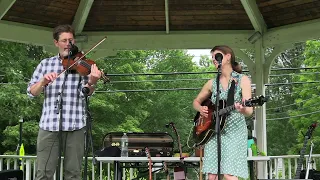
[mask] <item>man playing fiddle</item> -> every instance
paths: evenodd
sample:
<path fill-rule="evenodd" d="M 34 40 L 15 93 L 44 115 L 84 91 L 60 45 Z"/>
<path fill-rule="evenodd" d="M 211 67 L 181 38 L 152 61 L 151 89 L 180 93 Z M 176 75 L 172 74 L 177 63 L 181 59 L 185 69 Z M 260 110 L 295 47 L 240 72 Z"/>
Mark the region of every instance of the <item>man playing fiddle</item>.
<path fill-rule="evenodd" d="M 58 55 L 48 58 L 42 60 L 35 70 L 28 85 L 27 93 L 30 97 L 34 97 L 44 93 L 44 99 L 42 113 L 39 125 L 39 129 L 37 141 L 37 145 L 36 180 L 52 179 L 58 163 L 59 147 L 59 139 L 58 135 L 59 129 L 59 121 L 61 120 L 62 130 L 62 140 L 61 145 L 64 155 L 64 179 L 69 180 L 77 180 L 81 179 L 81 169 L 84 152 L 85 129 L 86 123 L 85 116 L 85 99 L 82 90 L 83 87 L 87 87 L 91 90 L 88 95 L 92 94 L 94 90 L 94 86 L 101 76 L 101 72 L 97 68 L 96 64 L 91 65 L 91 73 L 87 76 L 82 76 L 77 73 L 65 73 L 58 76 L 64 69 L 62 62 L 69 54 L 71 46 L 75 43 L 75 34 L 73 28 L 69 25 L 60 25 L 53 29 L 54 44 L 58 49 Z M 62 101 L 62 110 L 60 111 L 59 107 L 60 93 L 65 79 Z"/>

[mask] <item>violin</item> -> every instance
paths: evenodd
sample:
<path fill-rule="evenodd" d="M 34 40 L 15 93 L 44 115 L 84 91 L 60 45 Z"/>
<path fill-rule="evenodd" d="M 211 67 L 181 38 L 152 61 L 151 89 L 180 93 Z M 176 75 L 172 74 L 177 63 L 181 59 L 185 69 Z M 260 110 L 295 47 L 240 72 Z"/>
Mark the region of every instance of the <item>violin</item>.
<path fill-rule="evenodd" d="M 65 56 L 62 62 L 64 69 L 72 70 L 76 70 L 77 73 L 82 76 L 86 76 L 90 74 L 91 70 L 91 65 L 95 64 L 94 60 L 88 59 L 79 51 L 77 46 L 73 45 L 72 46 L 70 50 L 71 52 L 70 51 L 71 56 Z M 104 83 L 109 82 L 110 82 L 110 80 L 101 70 L 101 78 L 103 79 Z"/>
<path fill-rule="evenodd" d="M 87 52 L 83 54 L 84 53 L 79 52 L 78 47 L 74 45 L 70 48 L 70 55 L 65 57 L 64 58 L 62 62 L 64 69 L 57 77 L 56 79 L 64 73 L 69 70 L 76 70 L 80 75 L 85 76 L 91 73 L 91 65 L 95 64 L 96 63 L 92 60 L 86 58 L 85 56 L 100 44 L 107 38 L 105 37 L 101 40 L 95 45 Z M 101 71 L 100 71 L 102 75 L 101 76 L 104 81 L 104 83 L 109 82 L 110 82 L 109 78 Z M 49 83 L 50 84 L 54 83 L 53 82 Z"/>

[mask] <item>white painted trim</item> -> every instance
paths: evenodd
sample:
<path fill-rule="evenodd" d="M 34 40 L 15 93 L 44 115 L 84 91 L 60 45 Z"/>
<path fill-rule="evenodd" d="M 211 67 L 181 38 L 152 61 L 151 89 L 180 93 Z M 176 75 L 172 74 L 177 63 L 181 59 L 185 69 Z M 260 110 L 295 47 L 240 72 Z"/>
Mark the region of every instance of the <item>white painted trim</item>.
<path fill-rule="evenodd" d="M 0 0 L 0 20 L 2 19 L 7 12 L 12 6 L 14 4 L 16 0 Z"/>
<path fill-rule="evenodd" d="M 269 29 L 267 33 L 264 34 L 263 39 L 263 46 L 266 47 L 270 47 L 281 44 L 290 44 L 298 42 L 302 42 L 308 40 L 316 39 L 320 38 L 320 18 L 318 19 L 312 20 L 299 23 L 297 23 L 276 28 Z"/>
<path fill-rule="evenodd" d="M 170 27 L 169 24 L 169 5 L 168 1 L 170 0 L 165 0 L 165 13 L 166 27 L 166 33 L 169 34 Z"/>
<path fill-rule="evenodd" d="M 89 13 L 92 6 L 94 0 L 81 0 L 81 3 L 80 1 L 79 6 L 75 15 L 74 20 L 72 24 L 72 25 L 74 29 L 76 34 L 80 34 L 83 30 L 85 24 Z"/>
<path fill-rule="evenodd" d="M 256 1 L 248 0 L 241 0 L 241 2 L 252 24 L 255 30 L 261 32 L 262 34 L 267 31 L 267 26 L 259 9 L 256 3 Z"/>

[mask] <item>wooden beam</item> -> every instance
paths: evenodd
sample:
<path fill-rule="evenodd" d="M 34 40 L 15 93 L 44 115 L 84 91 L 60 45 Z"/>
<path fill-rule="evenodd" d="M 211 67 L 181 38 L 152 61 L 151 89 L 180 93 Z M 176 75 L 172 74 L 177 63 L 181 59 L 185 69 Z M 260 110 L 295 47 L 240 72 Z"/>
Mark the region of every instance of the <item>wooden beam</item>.
<path fill-rule="evenodd" d="M 170 31 L 170 34 L 167 34 L 162 31 L 145 31 L 107 32 L 87 32 L 82 34 L 87 35 L 88 41 L 83 43 L 83 51 L 87 50 L 102 39 L 103 37 L 108 36 L 107 40 L 97 47 L 97 49 L 116 49 L 114 50 L 123 49 L 207 49 L 219 44 L 226 44 L 233 48 L 253 48 L 253 45 L 246 40 L 253 32 L 252 30 L 248 31 L 241 31 L 224 30 L 220 31 Z M 51 46 L 53 42 L 52 33 L 52 28 L 47 28 L 19 23 L 15 23 L 2 20 L 0 23 L 0 40 L 12 41 L 16 42 L 32 44 L 44 46 Z"/>
<path fill-rule="evenodd" d="M 75 30 L 76 35 L 77 34 L 80 34 L 83 30 L 85 24 L 89 13 L 92 6 L 94 0 L 81 0 L 75 16 L 72 25 Z"/>
<path fill-rule="evenodd" d="M 3 17 L 12 6 L 15 2 L 17 0 L 0 0 L 0 21 Z"/>
<path fill-rule="evenodd" d="M 10 41 L 15 42 L 30 44 L 39 45 L 53 45 L 52 29 L 50 28 L 46 28 L 38 26 L 30 25 L 19 23 L 12 22 L 1 20 L 0 23 L 0 40 Z"/>
<path fill-rule="evenodd" d="M 257 5 L 255 0 L 241 0 L 241 2 L 252 24 L 255 30 L 260 32 L 262 34 L 266 32 L 267 30 L 267 26 L 259 9 Z"/>
<path fill-rule="evenodd" d="M 248 36 L 254 31 L 228 31 L 222 30 L 224 31 L 170 31 L 170 34 L 167 34 L 160 31 L 156 32 L 131 32 L 132 33 L 130 36 L 130 32 L 121 33 L 122 32 L 87 32 L 86 35 L 88 35 L 88 42 L 84 48 L 87 49 L 91 48 L 94 44 L 98 42 L 105 36 L 109 38 L 96 48 L 101 49 L 206 49 L 214 47 L 215 45 L 226 44 L 233 48 L 253 48 L 254 46 L 247 40 Z"/>
<path fill-rule="evenodd" d="M 82 33 L 88 37 L 88 42 L 84 44 L 83 48 L 87 48 L 100 40 L 103 36 L 108 36 L 108 39 L 97 49 L 172 49 L 204 49 L 211 48 L 216 44 L 226 44 L 233 48 L 239 48 L 243 49 L 255 47 L 247 40 L 254 31 L 253 30 L 245 31 L 232 30 L 212 31 L 208 31 L 170 31 L 170 34 L 167 34 L 162 31 L 136 31 L 114 32 L 88 32 Z M 300 23 L 271 29 L 263 35 L 263 47 L 272 47 L 276 45 L 287 44 L 306 41 L 307 40 L 316 39 L 320 38 L 320 19 Z M 52 28 L 47 28 L 39 26 L 30 25 L 2 20 L 0 22 L 0 39 L 3 40 L 24 43 L 29 43 L 39 45 L 52 45 Z"/>
<path fill-rule="evenodd" d="M 269 29 L 267 33 L 264 34 L 263 39 L 263 46 L 266 47 L 270 47 L 275 45 L 286 44 L 301 42 L 305 42 L 306 40 L 319 39 L 320 37 L 320 18 L 316 19 L 299 23 L 297 23 L 276 28 Z"/>

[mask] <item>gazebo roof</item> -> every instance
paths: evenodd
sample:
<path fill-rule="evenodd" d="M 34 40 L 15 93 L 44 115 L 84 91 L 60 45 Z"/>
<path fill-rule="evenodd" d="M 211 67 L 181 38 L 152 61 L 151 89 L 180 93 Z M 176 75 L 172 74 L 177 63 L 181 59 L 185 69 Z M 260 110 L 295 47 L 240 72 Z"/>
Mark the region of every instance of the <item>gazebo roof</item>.
<path fill-rule="evenodd" d="M 200 0 L 73 0 L 0 0 L 0 39 L 41 45 L 48 47 L 52 46 L 52 28 L 60 24 L 72 24 L 79 36 L 79 42 L 85 42 L 84 48 L 90 47 L 104 36 L 108 36 L 108 45 L 103 45 L 97 49 L 108 49 L 177 48 L 185 49 L 190 48 L 211 48 L 215 43 L 222 44 L 228 44 L 233 47 L 243 48 L 254 47 L 252 42 L 247 41 L 256 31 L 263 35 L 264 41 L 264 47 L 280 44 L 291 43 L 307 39 L 320 37 L 319 29 L 320 15 L 320 0 Z"/>
<path fill-rule="evenodd" d="M 83 20 L 83 31 L 166 31 L 166 10 L 165 0 L 86 0 L 82 2 L 78 0 L 16 0 L 5 14 L 4 11 L 2 20 L 52 28 L 60 24 L 76 24 L 75 21 Z M 240 0 L 222 0 L 218 1 L 210 0 L 168 0 L 168 9 L 169 29 L 173 31 L 186 30 L 253 30 L 254 28 L 249 18 L 243 5 Z M 272 28 L 304 21 L 320 18 L 320 1 L 316 0 L 257 0 L 257 5 L 266 24 L 267 28 Z M 85 16 L 84 13 L 88 13 L 87 18 L 78 16 Z M 82 28 L 79 27 L 80 33 Z"/>

